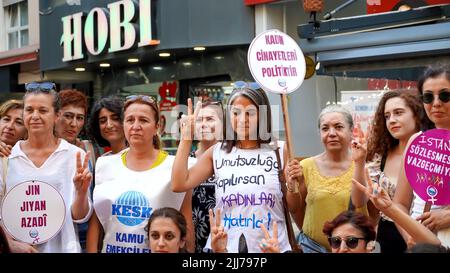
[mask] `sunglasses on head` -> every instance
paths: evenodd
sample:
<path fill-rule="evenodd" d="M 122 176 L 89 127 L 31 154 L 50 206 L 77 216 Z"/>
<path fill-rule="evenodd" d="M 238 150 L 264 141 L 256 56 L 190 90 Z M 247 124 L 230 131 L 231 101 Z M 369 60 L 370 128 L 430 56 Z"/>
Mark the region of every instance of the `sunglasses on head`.
<path fill-rule="evenodd" d="M 435 97 L 433 93 L 429 92 L 427 92 L 421 95 L 422 102 L 426 104 L 430 104 L 433 103 Z M 438 98 L 441 102 L 446 103 L 450 101 L 450 92 L 448 91 L 443 91 L 438 94 Z"/>
<path fill-rule="evenodd" d="M 55 83 L 51 82 L 44 82 L 40 83 L 36 82 L 32 82 L 30 83 L 26 83 L 25 86 L 26 91 L 37 91 L 50 92 L 51 90 L 55 90 L 56 86 Z"/>
<path fill-rule="evenodd" d="M 140 99 L 149 103 L 154 104 L 156 103 L 155 99 L 153 97 L 145 95 L 131 95 L 126 97 L 126 101 L 134 101 Z"/>
<path fill-rule="evenodd" d="M 342 241 L 344 241 L 346 245 L 349 249 L 353 249 L 357 247 L 359 242 L 359 240 L 367 240 L 364 238 L 357 237 L 351 236 L 347 237 L 344 239 L 340 237 L 336 236 L 334 237 L 329 237 L 328 240 L 330 244 L 330 245 L 333 249 L 337 249 L 340 248 Z"/>
<path fill-rule="evenodd" d="M 236 88 L 248 88 L 253 90 L 257 90 L 261 88 L 259 84 L 255 82 L 253 82 L 237 81 L 233 83 L 233 86 Z"/>

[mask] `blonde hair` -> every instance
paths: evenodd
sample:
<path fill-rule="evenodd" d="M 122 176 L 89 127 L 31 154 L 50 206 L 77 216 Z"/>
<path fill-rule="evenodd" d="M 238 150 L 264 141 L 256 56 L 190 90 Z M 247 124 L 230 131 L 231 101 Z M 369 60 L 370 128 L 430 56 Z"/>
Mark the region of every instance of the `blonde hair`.
<path fill-rule="evenodd" d="M 23 111 L 24 105 L 22 100 L 11 99 L 3 103 L 0 107 L 0 118 L 2 118 L 11 110 L 18 109 L 22 109 Z"/>

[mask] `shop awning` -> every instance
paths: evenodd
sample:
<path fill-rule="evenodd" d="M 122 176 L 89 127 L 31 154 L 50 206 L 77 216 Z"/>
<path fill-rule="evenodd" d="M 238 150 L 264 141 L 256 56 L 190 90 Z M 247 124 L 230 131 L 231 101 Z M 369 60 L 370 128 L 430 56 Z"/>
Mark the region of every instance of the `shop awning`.
<path fill-rule="evenodd" d="M 24 63 L 27 62 L 36 61 L 38 58 L 39 53 L 38 52 L 39 46 L 37 45 L 31 45 L 26 47 L 7 51 L 1 52 L 0 53 L 0 67 L 2 66 L 6 66 L 14 64 Z"/>

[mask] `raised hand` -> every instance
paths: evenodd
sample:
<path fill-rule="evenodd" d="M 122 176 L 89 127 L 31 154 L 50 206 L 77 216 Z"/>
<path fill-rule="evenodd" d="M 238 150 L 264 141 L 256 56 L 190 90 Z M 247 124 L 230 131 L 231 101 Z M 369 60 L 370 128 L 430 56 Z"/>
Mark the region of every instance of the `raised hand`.
<path fill-rule="evenodd" d="M 262 239 L 260 244 L 259 246 L 262 252 L 267 253 L 280 253 L 280 250 L 278 238 L 278 229 L 276 221 L 273 221 L 273 236 L 271 237 L 266 227 L 262 224 L 260 226 L 262 230 L 264 233 L 265 238 Z"/>
<path fill-rule="evenodd" d="M 367 151 L 367 146 L 365 142 L 365 138 L 363 137 L 362 137 L 352 141 L 351 147 L 352 153 L 352 160 L 356 163 L 364 163 L 366 159 Z"/>
<path fill-rule="evenodd" d="M 180 127 L 181 139 L 184 140 L 194 140 L 195 121 L 198 115 L 198 113 L 201 107 L 201 101 L 198 101 L 194 111 L 192 101 L 189 97 L 188 100 L 188 111 L 187 115 L 182 114 L 180 121 Z"/>
<path fill-rule="evenodd" d="M 11 153 L 12 147 L 11 145 L 7 145 L 7 144 L 1 141 L 0 142 L 0 157 L 8 157 Z"/>
<path fill-rule="evenodd" d="M 76 160 L 76 164 L 77 170 L 73 180 L 75 187 L 77 193 L 81 193 L 84 194 L 88 191 L 92 177 L 88 167 L 89 163 L 90 154 L 89 150 L 85 155 L 85 157 L 82 165 L 81 160 L 81 153 L 77 151 Z"/>
<path fill-rule="evenodd" d="M 365 193 L 370 199 L 376 208 L 384 212 L 392 205 L 392 201 L 389 196 L 387 192 L 377 183 L 373 183 L 369 178 L 367 181 L 369 186 L 365 186 L 361 184 L 361 183 L 354 179 L 352 179 L 353 186 L 357 189 Z"/>
<path fill-rule="evenodd" d="M 216 218 L 214 218 L 213 211 L 211 208 L 209 211 L 209 216 L 211 235 L 211 246 L 214 253 L 224 253 L 228 252 L 227 250 L 228 236 L 226 232 L 225 233 L 224 228 L 221 224 L 221 213 L 220 209 L 216 209 Z"/>

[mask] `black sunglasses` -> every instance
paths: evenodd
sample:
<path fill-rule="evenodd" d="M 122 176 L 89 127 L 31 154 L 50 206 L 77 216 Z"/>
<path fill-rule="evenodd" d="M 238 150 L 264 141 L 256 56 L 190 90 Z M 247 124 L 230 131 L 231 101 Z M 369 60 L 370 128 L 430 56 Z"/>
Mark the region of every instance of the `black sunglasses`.
<path fill-rule="evenodd" d="M 434 94 L 430 92 L 427 92 L 421 95 L 422 102 L 426 104 L 430 104 L 433 103 L 434 99 Z M 450 92 L 448 91 L 443 91 L 438 94 L 438 96 L 439 100 L 444 103 L 446 103 L 450 101 Z"/>
<path fill-rule="evenodd" d="M 342 240 L 343 241 L 344 241 L 346 245 L 349 249 L 353 249 L 357 247 L 359 242 L 359 240 L 366 240 L 366 238 L 365 238 L 350 236 L 343 239 L 340 237 L 337 236 L 333 237 L 329 237 L 328 240 L 330 244 L 331 248 L 336 249 L 340 248 Z"/>
<path fill-rule="evenodd" d="M 55 90 L 56 86 L 55 83 L 51 82 L 44 82 L 40 83 L 36 82 L 32 82 L 30 83 L 26 83 L 25 86 L 26 91 L 36 91 L 49 92 L 53 90 Z"/>

